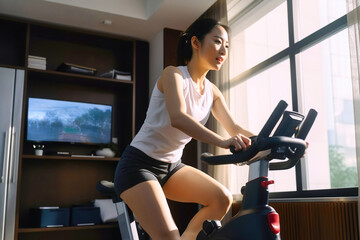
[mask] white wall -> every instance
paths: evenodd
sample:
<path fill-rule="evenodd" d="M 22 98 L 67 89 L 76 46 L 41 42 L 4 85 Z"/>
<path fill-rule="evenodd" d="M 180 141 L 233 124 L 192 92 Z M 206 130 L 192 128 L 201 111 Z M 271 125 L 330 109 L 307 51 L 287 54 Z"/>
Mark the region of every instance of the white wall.
<path fill-rule="evenodd" d="M 149 57 L 149 97 L 151 97 L 152 91 L 154 87 L 154 86 L 161 74 L 164 67 L 164 31 L 162 30 L 158 32 L 150 42 Z"/>

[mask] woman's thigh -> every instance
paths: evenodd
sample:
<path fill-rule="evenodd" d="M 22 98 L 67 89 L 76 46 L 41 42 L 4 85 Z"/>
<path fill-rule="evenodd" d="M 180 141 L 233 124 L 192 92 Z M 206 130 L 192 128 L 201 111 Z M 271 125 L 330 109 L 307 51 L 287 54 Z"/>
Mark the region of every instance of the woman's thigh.
<path fill-rule="evenodd" d="M 120 196 L 130 208 L 132 210 L 140 224 L 150 236 L 154 239 L 180 239 L 177 227 L 173 220 L 172 216 L 162 189 L 158 181 L 151 180 L 138 184 L 131 188 L 124 191 Z"/>
<path fill-rule="evenodd" d="M 231 193 L 220 183 L 208 175 L 199 170 L 194 168 L 190 166 L 185 166 L 179 170 L 172 176 L 169 179 L 163 187 L 163 190 L 167 198 L 175 201 L 186 202 L 193 202 L 201 204 L 207 206 L 212 203 L 217 202 L 217 200 L 231 201 Z"/>

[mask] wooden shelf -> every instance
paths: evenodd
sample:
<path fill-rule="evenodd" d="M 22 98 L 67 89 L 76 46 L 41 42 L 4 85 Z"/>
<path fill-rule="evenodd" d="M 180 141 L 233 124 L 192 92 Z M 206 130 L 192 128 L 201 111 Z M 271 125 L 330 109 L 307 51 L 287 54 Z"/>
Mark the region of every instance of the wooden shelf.
<path fill-rule="evenodd" d="M 10 68 L 17 69 L 25 70 L 25 67 L 21 66 L 12 65 L 4 64 L 0 64 L 0 67 Z"/>
<path fill-rule="evenodd" d="M 48 232 L 65 231 L 84 230 L 106 229 L 111 228 L 117 228 L 119 224 L 115 223 L 110 223 L 112 224 L 107 224 L 88 226 L 74 226 L 64 227 L 44 228 L 19 228 L 18 231 L 20 233 L 27 233 L 44 232 Z"/>
<path fill-rule="evenodd" d="M 48 75 L 57 76 L 62 78 L 66 77 L 73 78 L 77 78 L 89 80 L 95 80 L 104 82 L 115 83 L 121 83 L 126 84 L 133 85 L 133 81 L 123 80 L 107 78 L 105 78 L 97 76 L 88 75 L 72 73 L 63 72 L 51 70 L 44 70 L 29 68 L 27 68 L 28 71 L 33 74 L 36 74 L 36 76 L 40 76 L 39 77 Z"/>
<path fill-rule="evenodd" d="M 22 155 L 23 159 L 35 159 L 54 160 L 71 160 L 90 161 L 111 161 L 111 162 L 120 160 L 120 158 L 112 157 L 114 158 L 100 157 L 81 157 L 63 156 L 49 156 L 45 155 L 41 156 L 33 155 Z"/>

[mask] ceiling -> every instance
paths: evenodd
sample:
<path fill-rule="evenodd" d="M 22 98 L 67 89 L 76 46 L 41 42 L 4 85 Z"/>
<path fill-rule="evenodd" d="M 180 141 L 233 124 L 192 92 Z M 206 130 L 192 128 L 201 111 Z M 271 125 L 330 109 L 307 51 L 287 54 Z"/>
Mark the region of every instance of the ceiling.
<path fill-rule="evenodd" d="M 0 15 L 4 15 L 30 19 L 36 21 L 68 26 L 78 28 L 91 30 L 132 37 L 149 41 L 160 31 L 165 27 L 180 30 L 184 30 L 195 20 L 213 4 L 217 0 L 113 0 L 0 0 Z"/>

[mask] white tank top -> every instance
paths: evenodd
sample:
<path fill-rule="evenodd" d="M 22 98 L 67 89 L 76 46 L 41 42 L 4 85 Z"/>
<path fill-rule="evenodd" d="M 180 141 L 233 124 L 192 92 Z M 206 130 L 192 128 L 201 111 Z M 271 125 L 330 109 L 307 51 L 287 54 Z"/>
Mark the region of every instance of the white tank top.
<path fill-rule="evenodd" d="M 181 159 L 184 147 L 192 138 L 178 129 L 171 126 L 169 115 L 167 110 L 163 93 L 158 88 L 156 83 L 154 87 L 147 112 L 146 118 L 140 130 L 130 144 L 145 153 L 149 156 L 160 161 L 169 163 L 173 163 Z M 186 113 L 190 115 L 202 124 L 204 125 L 208 120 L 213 102 L 213 93 L 211 83 L 206 78 L 203 95 L 196 91 L 194 83 L 188 71 L 187 66 L 179 66 L 184 80 L 183 89 L 183 93 L 186 104 Z"/>

